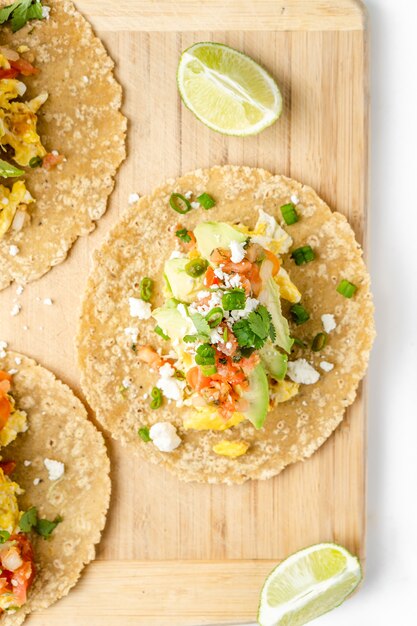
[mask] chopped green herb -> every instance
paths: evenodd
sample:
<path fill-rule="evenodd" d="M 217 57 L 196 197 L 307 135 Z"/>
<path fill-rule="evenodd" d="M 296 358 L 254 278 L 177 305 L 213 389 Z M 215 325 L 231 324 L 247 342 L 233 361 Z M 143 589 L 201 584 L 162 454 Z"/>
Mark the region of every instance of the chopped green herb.
<path fill-rule="evenodd" d="M 200 276 L 206 272 L 208 265 L 208 260 L 201 258 L 195 258 L 187 263 L 184 268 L 186 273 L 191 277 L 196 278 Z"/>
<path fill-rule="evenodd" d="M 322 350 L 325 346 L 327 342 L 328 337 L 327 333 L 323 332 L 319 332 L 314 338 L 312 342 L 312 346 L 311 347 L 313 351 L 317 352 Z"/>
<path fill-rule="evenodd" d="M 194 313 L 196 314 L 189 315 L 196 329 L 199 338 L 203 340 L 209 338 L 210 334 L 210 327 L 206 319 L 199 313 Z"/>
<path fill-rule="evenodd" d="M 15 32 L 22 28 L 29 20 L 36 19 L 45 19 L 42 10 L 42 5 L 40 0 L 17 0 L 13 3 L 0 9 L 0 24 L 3 24 L 9 21 L 13 32 Z"/>
<path fill-rule="evenodd" d="M 2 544 L 6 542 L 10 537 L 10 533 L 6 530 L 0 530 L 0 544 Z"/>
<path fill-rule="evenodd" d="M 246 302 L 246 297 L 245 293 L 243 289 L 236 288 L 231 291 L 225 293 L 222 297 L 222 305 L 224 310 L 244 310 Z"/>
<path fill-rule="evenodd" d="M 189 243 L 191 240 L 191 238 L 186 228 L 183 228 L 176 231 L 176 235 L 179 239 L 185 243 Z"/>
<path fill-rule="evenodd" d="M 154 332 L 164 339 L 165 340 L 169 340 L 170 338 L 169 336 L 165 334 L 161 327 L 157 325 L 154 329 Z"/>
<path fill-rule="evenodd" d="M 162 393 L 160 389 L 154 386 L 151 392 L 151 398 L 150 406 L 152 409 L 156 409 L 160 408 L 163 402 L 163 397 Z"/>
<path fill-rule="evenodd" d="M 235 322 L 233 326 L 233 331 L 241 348 L 251 348 L 260 349 L 264 344 L 268 337 L 275 336 L 275 328 L 274 328 L 271 320 L 271 316 L 265 306 L 259 305 L 256 311 L 251 312 L 246 319 Z"/>
<path fill-rule="evenodd" d="M 150 277 L 145 277 L 141 279 L 140 286 L 140 298 L 146 302 L 149 302 L 152 296 L 153 286 L 153 281 Z"/>
<path fill-rule="evenodd" d="M 291 225 L 297 222 L 298 220 L 299 219 L 293 203 L 289 203 L 282 206 L 281 207 L 281 212 L 284 220 L 287 225 Z"/>
<path fill-rule="evenodd" d="M 41 157 L 37 156 L 33 157 L 29 160 L 29 167 L 32 168 L 36 168 L 42 166 L 43 162 L 43 160 Z"/>
<path fill-rule="evenodd" d="M 212 309 L 206 314 L 205 318 L 211 328 L 214 328 L 220 324 L 223 318 L 223 309 L 220 307 L 216 307 Z"/>
<path fill-rule="evenodd" d="M 183 337 L 183 341 L 186 343 L 193 343 L 197 341 L 198 339 L 198 335 L 196 334 L 194 335 L 186 335 Z"/>
<path fill-rule="evenodd" d="M 201 344 L 197 349 L 196 353 L 195 360 L 198 365 L 215 365 L 215 349 L 211 345 L 207 344 Z"/>
<path fill-rule="evenodd" d="M 315 254 L 310 245 L 306 245 L 296 249 L 291 253 L 291 257 L 293 258 L 297 266 L 310 262 L 315 259 Z"/>
<path fill-rule="evenodd" d="M 62 522 L 63 520 L 61 516 L 56 516 L 54 520 L 52 521 L 45 519 L 38 519 L 35 527 L 35 531 L 41 536 L 45 539 L 48 539 L 58 524 Z"/>
<path fill-rule="evenodd" d="M 185 214 L 192 209 L 191 204 L 187 198 L 181 194 L 177 193 L 172 193 L 169 200 L 170 206 L 177 212 L 181 214 Z"/>
<path fill-rule="evenodd" d="M 290 312 L 293 319 L 297 325 L 300 325 L 306 322 L 310 319 L 310 316 L 306 309 L 300 304 L 293 304 L 290 309 Z"/>
<path fill-rule="evenodd" d="M 3 160 L 0 159 L 0 177 L 5 178 L 17 177 L 23 175 L 24 171 L 20 169 L 19 169 Z"/>
<path fill-rule="evenodd" d="M 135 353 L 137 352 L 137 344 L 135 343 L 134 342 L 131 346 L 131 350 Z"/>
<path fill-rule="evenodd" d="M 339 284 L 337 288 L 336 287 L 337 292 L 347 298 L 351 298 L 356 292 L 357 288 L 354 284 L 349 281 L 345 279 L 343 279 Z"/>
<path fill-rule="evenodd" d="M 37 516 L 37 511 L 36 507 L 31 507 L 23 514 L 20 520 L 19 525 L 20 529 L 24 532 L 28 532 L 36 525 L 38 517 Z"/>
<path fill-rule="evenodd" d="M 226 343 L 228 339 L 228 330 L 227 326 L 224 327 L 223 336 L 223 341 Z"/>
<path fill-rule="evenodd" d="M 146 443 L 151 441 L 151 438 L 149 434 L 149 428 L 147 427 L 141 427 L 143 428 L 139 428 L 138 433 L 139 437 Z"/>
<path fill-rule="evenodd" d="M 302 341 L 301 339 L 294 337 L 292 337 L 293 343 L 293 344 L 297 345 L 302 348 L 306 348 L 307 347 L 307 343 Z"/>
<path fill-rule="evenodd" d="M 197 201 L 203 208 L 207 210 L 210 209 L 215 206 L 215 200 L 208 193 L 204 193 L 197 197 Z"/>

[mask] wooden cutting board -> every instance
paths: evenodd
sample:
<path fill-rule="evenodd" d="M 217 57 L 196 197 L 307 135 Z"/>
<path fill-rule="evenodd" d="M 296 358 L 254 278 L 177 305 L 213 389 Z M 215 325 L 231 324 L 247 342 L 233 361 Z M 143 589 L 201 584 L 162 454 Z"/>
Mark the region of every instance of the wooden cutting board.
<path fill-rule="evenodd" d="M 81 396 L 74 345 L 78 311 L 93 252 L 126 206 L 130 192 L 146 193 L 166 179 L 199 167 L 228 163 L 258 166 L 299 179 L 315 188 L 330 206 L 347 215 L 360 241 L 366 244 L 368 137 L 368 85 L 366 20 L 361 4 L 352 0 L 218 0 L 204 1 L 78 0 L 78 8 L 88 17 L 117 63 L 117 75 L 125 90 L 124 111 L 129 120 L 128 158 L 121 170 L 108 212 L 92 235 L 77 242 L 67 261 L 24 290 L 21 314 L 12 318 L 9 313 L 17 297 L 15 285 L 0 294 L 0 338 L 48 366 Z M 72 626 L 76 621 L 94 626 L 223 624 L 255 619 L 259 591 L 264 577 L 278 561 L 299 548 L 325 539 L 342 543 L 365 559 L 365 493 L 366 407 L 363 389 L 338 430 L 310 460 L 290 467 L 275 479 L 232 487 L 184 484 L 157 467 L 150 467 L 109 439 L 108 446 L 113 465 L 113 494 L 110 514 L 96 561 L 87 568 L 75 590 L 57 605 L 28 619 L 30 626 Z M 207 40 L 223 42 L 246 52 L 269 70 L 282 88 L 285 104 L 281 120 L 258 136 L 244 139 L 223 137 L 205 128 L 181 103 L 176 89 L 176 68 L 180 52 L 193 43 Z M 53 307 L 42 304 L 45 297 L 53 298 Z"/>

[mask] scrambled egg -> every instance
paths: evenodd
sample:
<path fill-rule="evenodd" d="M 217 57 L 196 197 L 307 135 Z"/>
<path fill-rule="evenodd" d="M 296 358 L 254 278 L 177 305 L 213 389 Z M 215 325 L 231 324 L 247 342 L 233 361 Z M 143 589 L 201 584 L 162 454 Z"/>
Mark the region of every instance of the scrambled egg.
<path fill-rule="evenodd" d="M 26 90 L 26 86 L 17 79 L 0 79 L 0 147 L 12 146 L 14 153 L 14 159 L 20 166 L 28 166 L 30 160 L 35 157 L 43 157 L 47 154 L 36 128 L 37 122 L 37 112 L 47 99 L 48 95 L 45 91 L 31 100 L 26 102 L 14 101 L 18 96 L 22 96 Z M 5 57 L 0 54 L 0 66 L 7 69 L 11 66 Z"/>
<path fill-rule="evenodd" d="M 222 431 L 230 428 L 240 423 L 246 419 L 246 417 L 240 413 L 235 412 L 229 420 L 225 421 L 219 412 L 214 408 L 207 406 L 195 408 L 185 416 L 183 423 L 184 429 L 205 430 L 213 430 Z"/>
<path fill-rule="evenodd" d="M 17 529 L 21 516 L 18 505 L 16 496 L 24 492 L 17 483 L 10 480 L 10 478 L 5 475 L 2 469 L 0 469 L 0 529 L 8 531 L 11 534 Z"/>
<path fill-rule="evenodd" d="M 291 381 L 285 380 L 281 380 L 283 381 L 278 381 L 272 386 L 271 391 L 271 397 L 273 405 L 280 403 L 285 402 L 293 397 L 298 394 L 299 388 L 299 384 Z"/>
<path fill-rule="evenodd" d="M 252 241 L 261 245 L 277 255 L 287 253 L 292 245 L 293 241 L 289 234 L 276 222 L 275 218 L 259 208 L 259 216 L 254 229 L 252 230 L 243 225 L 233 225 L 233 227 L 250 236 Z"/>
<path fill-rule="evenodd" d="M 8 230 L 12 224 L 17 210 L 26 211 L 27 205 L 28 204 L 34 201 L 34 199 L 26 188 L 24 181 L 16 181 L 11 189 L 10 189 L 0 184 L 0 239 Z"/>
<path fill-rule="evenodd" d="M 213 446 L 212 449 L 216 454 L 228 457 L 234 459 L 245 454 L 250 446 L 250 444 L 244 441 L 235 441 L 223 440 Z"/>
<path fill-rule="evenodd" d="M 0 447 L 6 446 L 10 443 L 15 440 L 18 434 L 26 431 L 28 427 L 27 422 L 27 416 L 26 412 L 15 409 L 15 403 L 13 398 L 8 394 L 7 396 L 11 404 L 11 413 L 6 424 L 3 429 L 0 430 Z"/>
<path fill-rule="evenodd" d="M 275 281 L 279 287 L 281 297 L 288 301 L 292 303 L 296 303 L 300 302 L 301 298 L 301 294 L 297 287 L 291 280 L 288 274 L 285 269 L 281 267 L 278 273 L 274 277 Z"/>

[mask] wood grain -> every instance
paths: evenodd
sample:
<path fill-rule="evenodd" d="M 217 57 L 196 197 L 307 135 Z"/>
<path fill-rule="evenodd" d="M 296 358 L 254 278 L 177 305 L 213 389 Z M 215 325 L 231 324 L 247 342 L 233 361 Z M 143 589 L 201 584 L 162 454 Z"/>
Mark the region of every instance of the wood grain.
<path fill-rule="evenodd" d="M 125 208 L 130 192 L 146 193 L 166 179 L 201 166 L 230 163 L 259 166 L 297 178 L 313 186 L 330 205 L 347 215 L 361 242 L 366 240 L 367 208 L 367 47 L 363 13 L 359 4 L 348 0 L 272 2 L 144 2 L 137 0 L 79 0 L 78 7 L 91 19 L 117 63 L 117 74 L 125 88 L 124 112 L 129 119 L 128 159 L 123 166 L 107 213 L 92 236 L 78 241 L 66 262 L 32 285 L 18 298 L 15 285 L 0 294 L 0 339 L 6 339 L 12 347 L 41 361 L 81 395 L 74 345 L 78 312 L 92 252 Z M 288 468 L 277 479 L 231 487 L 182 484 L 159 468 L 146 465 L 110 440 L 109 451 L 113 464 L 113 494 L 111 512 L 95 565 L 90 566 L 75 590 L 55 607 L 28 620 L 30 626 L 69 626 L 75 614 L 91 626 L 128 624 L 174 626 L 255 619 L 257 600 L 261 582 L 274 563 L 303 546 L 323 540 L 338 541 L 365 558 L 365 486 L 366 410 L 365 395 L 362 390 L 339 429 L 309 461 Z M 237 47 L 258 60 L 274 75 L 283 91 L 285 106 L 281 120 L 258 136 L 244 139 L 222 137 L 204 127 L 180 104 L 174 73 L 181 50 L 200 40 L 215 40 Z M 23 309 L 17 317 L 9 316 L 13 304 L 19 298 Z M 45 297 L 53 298 L 53 307 L 42 304 Z"/>

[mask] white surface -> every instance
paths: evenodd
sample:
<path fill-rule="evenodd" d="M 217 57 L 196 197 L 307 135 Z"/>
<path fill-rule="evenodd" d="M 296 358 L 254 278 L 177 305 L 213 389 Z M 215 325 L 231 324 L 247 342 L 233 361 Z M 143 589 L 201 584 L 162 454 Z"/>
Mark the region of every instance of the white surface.
<path fill-rule="evenodd" d="M 417 58 L 417 4 L 415 0 L 367 0 L 371 37 L 371 189 L 370 262 L 375 300 L 378 337 L 372 354 L 370 374 L 369 452 L 368 459 L 368 526 L 366 579 L 358 593 L 336 610 L 312 622 L 316 626 L 412 626 L 417 624 L 416 598 L 417 594 L 417 293 L 417 92 L 416 78 Z"/>

